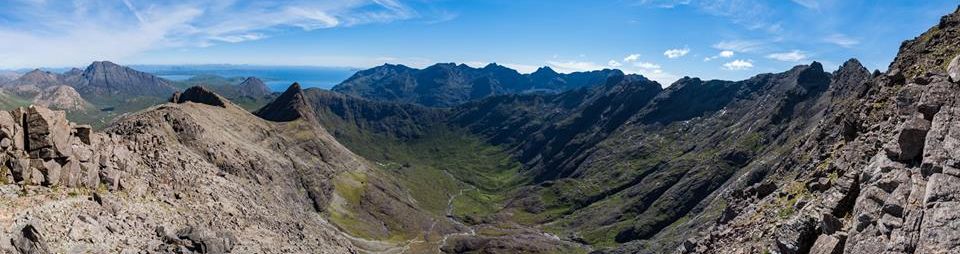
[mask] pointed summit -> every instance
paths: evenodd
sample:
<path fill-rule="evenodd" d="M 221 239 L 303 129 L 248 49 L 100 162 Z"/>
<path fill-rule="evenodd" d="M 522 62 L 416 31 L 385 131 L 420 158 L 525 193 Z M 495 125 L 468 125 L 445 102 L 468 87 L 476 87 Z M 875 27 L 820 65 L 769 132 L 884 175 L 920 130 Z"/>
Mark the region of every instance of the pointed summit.
<path fill-rule="evenodd" d="M 240 96 L 244 96 L 254 98 L 258 98 L 266 96 L 272 93 L 267 86 L 263 81 L 256 77 L 249 77 L 237 86 L 238 94 Z"/>
<path fill-rule="evenodd" d="M 279 122 L 286 122 L 296 120 L 308 115 L 312 110 L 310 105 L 306 102 L 304 93 L 299 83 L 295 82 L 284 92 L 278 97 L 278 98 L 256 111 L 254 114 L 264 119 Z"/>

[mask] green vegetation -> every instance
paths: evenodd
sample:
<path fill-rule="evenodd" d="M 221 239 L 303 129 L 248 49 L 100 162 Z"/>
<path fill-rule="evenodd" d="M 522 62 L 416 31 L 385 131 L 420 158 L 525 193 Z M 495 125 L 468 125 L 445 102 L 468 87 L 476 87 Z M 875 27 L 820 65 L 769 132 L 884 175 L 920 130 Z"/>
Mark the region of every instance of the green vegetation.
<path fill-rule="evenodd" d="M 423 208 L 440 216 L 445 216 L 451 197 L 455 197 L 452 201 L 454 215 L 467 221 L 476 221 L 500 210 L 506 194 L 515 187 L 525 182 L 524 178 L 519 175 L 520 164 L 500 148 L 486 144 L 482 140 L 463 131 L 451 129 L 444 126 L 435 126 L 425 132 L 429 135 L 410 140 L 401 140 L 384 135 L 367 133 L 349 125 L 341 125 L 335 132 L 338 140 L 354 152 L 376 163 L 399 180 Z"/>
<path fill-rule="evenodd" d="M 802 182 L 795 181 L 785 188 L 786 194 L 781 196 L 778 196 L 775 201 L 776 205 L 779 209 L 777 212 L 778 217 L 782 219 L 788 218 L 796 212 L 796 205 L 800 200 L 809 198 L 811 195 Z"/>
<path fill-rule="evenodd" d="M 26 106 L 30 105 L 31 101 L 27 99 L 21 98 L 17 96 L 5 93 L 0 92 L 0 109 L 5 110 L 10 110 L 14 108 Z"/>

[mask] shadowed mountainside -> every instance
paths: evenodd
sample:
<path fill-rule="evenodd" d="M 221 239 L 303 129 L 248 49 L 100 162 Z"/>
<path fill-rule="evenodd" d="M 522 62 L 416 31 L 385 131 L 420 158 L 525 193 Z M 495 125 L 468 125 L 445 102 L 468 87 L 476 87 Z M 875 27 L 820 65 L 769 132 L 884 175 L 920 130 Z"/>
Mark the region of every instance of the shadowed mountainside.
<path fill-rule="evenodd" d="M 463 64 L 446 63 L 434 65 L 421 70 L 401 65 L 393 65 L 387 64 L 358 72 L 343 82 L 332 88 L 333 91 L 379 101 L 413 103 L 433 107 L 449 107 L 495 95 L 542 92 L 553 93 L 590 86 L 604 82 L 609 76 L 624 75 L 620 70 L 605 70 L 564 74 L 557 73 L 548 67 L 543 67 L 530 74 L 522 74 L 512 69 L 496 64 L 490 64 L 482 68 L 473 68 Z"/>

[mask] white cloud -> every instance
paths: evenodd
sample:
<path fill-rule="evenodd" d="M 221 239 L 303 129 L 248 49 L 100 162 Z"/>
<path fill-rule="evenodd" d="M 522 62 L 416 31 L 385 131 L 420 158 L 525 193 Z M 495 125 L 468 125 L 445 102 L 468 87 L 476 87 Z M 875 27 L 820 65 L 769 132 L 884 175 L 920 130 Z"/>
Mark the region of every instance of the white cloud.
<path fill-rule="evenodd" d="M 639 60 L 640 54 L 631 54 L 629 55 L 622 60 L 625 62 L 633 62 Z"/>
<path fill-rule="evenodd" d="M 775 53 L 767 55 L 767 59 L 768 58 L 780 61 L 792 62 L 796 62 L 804 60 L 808 57 L 804 52 L 797 50 L 792 50 L 794 51 Z"/>
<path fill-rule="evenodd" d="M 682 49 L 672 49 L 666 50 L 663 54 L 667 57 L 672 59 L 674 58 L 678 58 L 684 56 L 690 52 L 690 48 L 684 48 Z"/>
<path fill-rule="evenodd" d="M 712 47 L 716 49 L 728 51 L 741 52 L 750 52 L 755 51 L 761 48 L 765 44 L 761 41 L 745 40 L 731 40 L 729 41 L 722 41 L 715 44 Z"/>
<path fill-rule="evenodd" d="M 735 52 L 730 50 L 724 50 L 720 52 L 719 51 L 718 55 L 713 56 L 704 58 L 704 61 L 710 61 L 719 58 L 729 58 L 734 56 L 735 54 Z"/>
<path fill-rule="evenodd" d="M 541 66 L 529 65 L 522 64 L 508 63 L 507 63 L 502 64 L 502 65 L 512 69 L 516 70 L 521 73 L 531 73 L 537 70 Z"/>
<path fill-rule="evenodd" d="M 621 71 L 628 74 L 639 74 L 649 79 L 654 80 L 664 85 L 668 85 L 677 80 L 680 76 L 664 71 L 661 66 L 655 63 L 638 61 L 640 55 L 631 55 L 630 61 L 624 61 L 631 63 L 628 65 L 612 60 L 606 66 L 592 62 L 586 61 L 547 61 L 547 64 L 556 71 L 564 73 L 590 71 L 603 69 L 613 67 L 611 63 L 615 62 L 621 64 Z M 504 65 L 509 67 L 509 65 Z"/>
<path fill-rule="evenodd" d="M 609 60 L 607 65 L 614 68 L 623 66 L 622 63 L 619 62 L 615 60 Z"/>
<path fill-rule="evenodd" d="M 836 33 L 838 34 L 833 34 L 823 39 L 823 41 L 829 43 L 837 45 L 846 48 L 850 48 L 860 43 L 859 40 L 850 37 L 843 34 Z"/>
<path fill-rule="evenodd" d="M 75 0 L 71 2 L 63 1 L 10 2 L 0 9 L 0 19 L 18 23 L 7 22 L 0 29 L 0 68 L 76 66 L 96 60 L 113 60 L 118 61 L 147 51 L 168 48 L 203 47 L 226 43 L 236 43 L 267 38 L 274 34 L 290 28 L 305 30 L 353 26 L 372 23 L 381 23 L 421 17 L 419 13 L 396 0 L 348 0 L 316 1 L 298 0 L 244 3 L 233 1 L 208 0 L 187 2 L 134 0 L 110 1 Z"/>
<path fill-rule="evenodd" d="M 724 69 L 731 70 L 745 70 L 749 69 L 753 67 L 753 64 L 749 61 L 741 60 L 737 59 L 739 60 L 734 60 L 734 61 L 723 64 Z"/>

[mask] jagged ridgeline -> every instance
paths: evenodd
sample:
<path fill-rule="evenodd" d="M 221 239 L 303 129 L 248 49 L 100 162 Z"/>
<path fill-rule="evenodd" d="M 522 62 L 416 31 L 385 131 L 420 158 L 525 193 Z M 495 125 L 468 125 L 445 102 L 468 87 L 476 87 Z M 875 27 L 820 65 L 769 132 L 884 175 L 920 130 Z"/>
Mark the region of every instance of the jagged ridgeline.
<path fill-rule="evenodd" d="M 479 69 L 444 63 L 421 70 L 391 64 L 360 72 L 331 91 L 302 88 L 296 83 L 252 114 L 211 87 L 174 88 L 165 103 L 122 117 L 102 131 L 68 122 L 64 113 L 34 106 L 0 112 L 0 199 L 1 251 L 16 253 L 149 251 L 153 252 L 242 253 L 673 253 L 960 253 L 960 226 L 956 224 L 960 186 L 958 122 L 960 81 L 960 14 L 953 12 L 921 36 L 905 42 L 888 71 L 871 73 L 853 58 L 829 73 L 817 62 L 740 81 L 704 80 L 686 77 L 666 87 L 640 76 L 611 70 L 563 75 L 544 68 L 526 76 L 495 64 Z M 79 70 L 59 75 L 32 73 L 19 78 L 40 86 L 61 84 L 64 76 L 78 75 L 87 80 L 75 84 L 99 84 L 97 75 L 79 75 Z M 255 79 L 228 92 L 244 96 L 261 93 Z M 52 94 L 95 93 L 100 87 L 76 85 Z M 102 63 L 87 70 L 123 70 Z"/>

